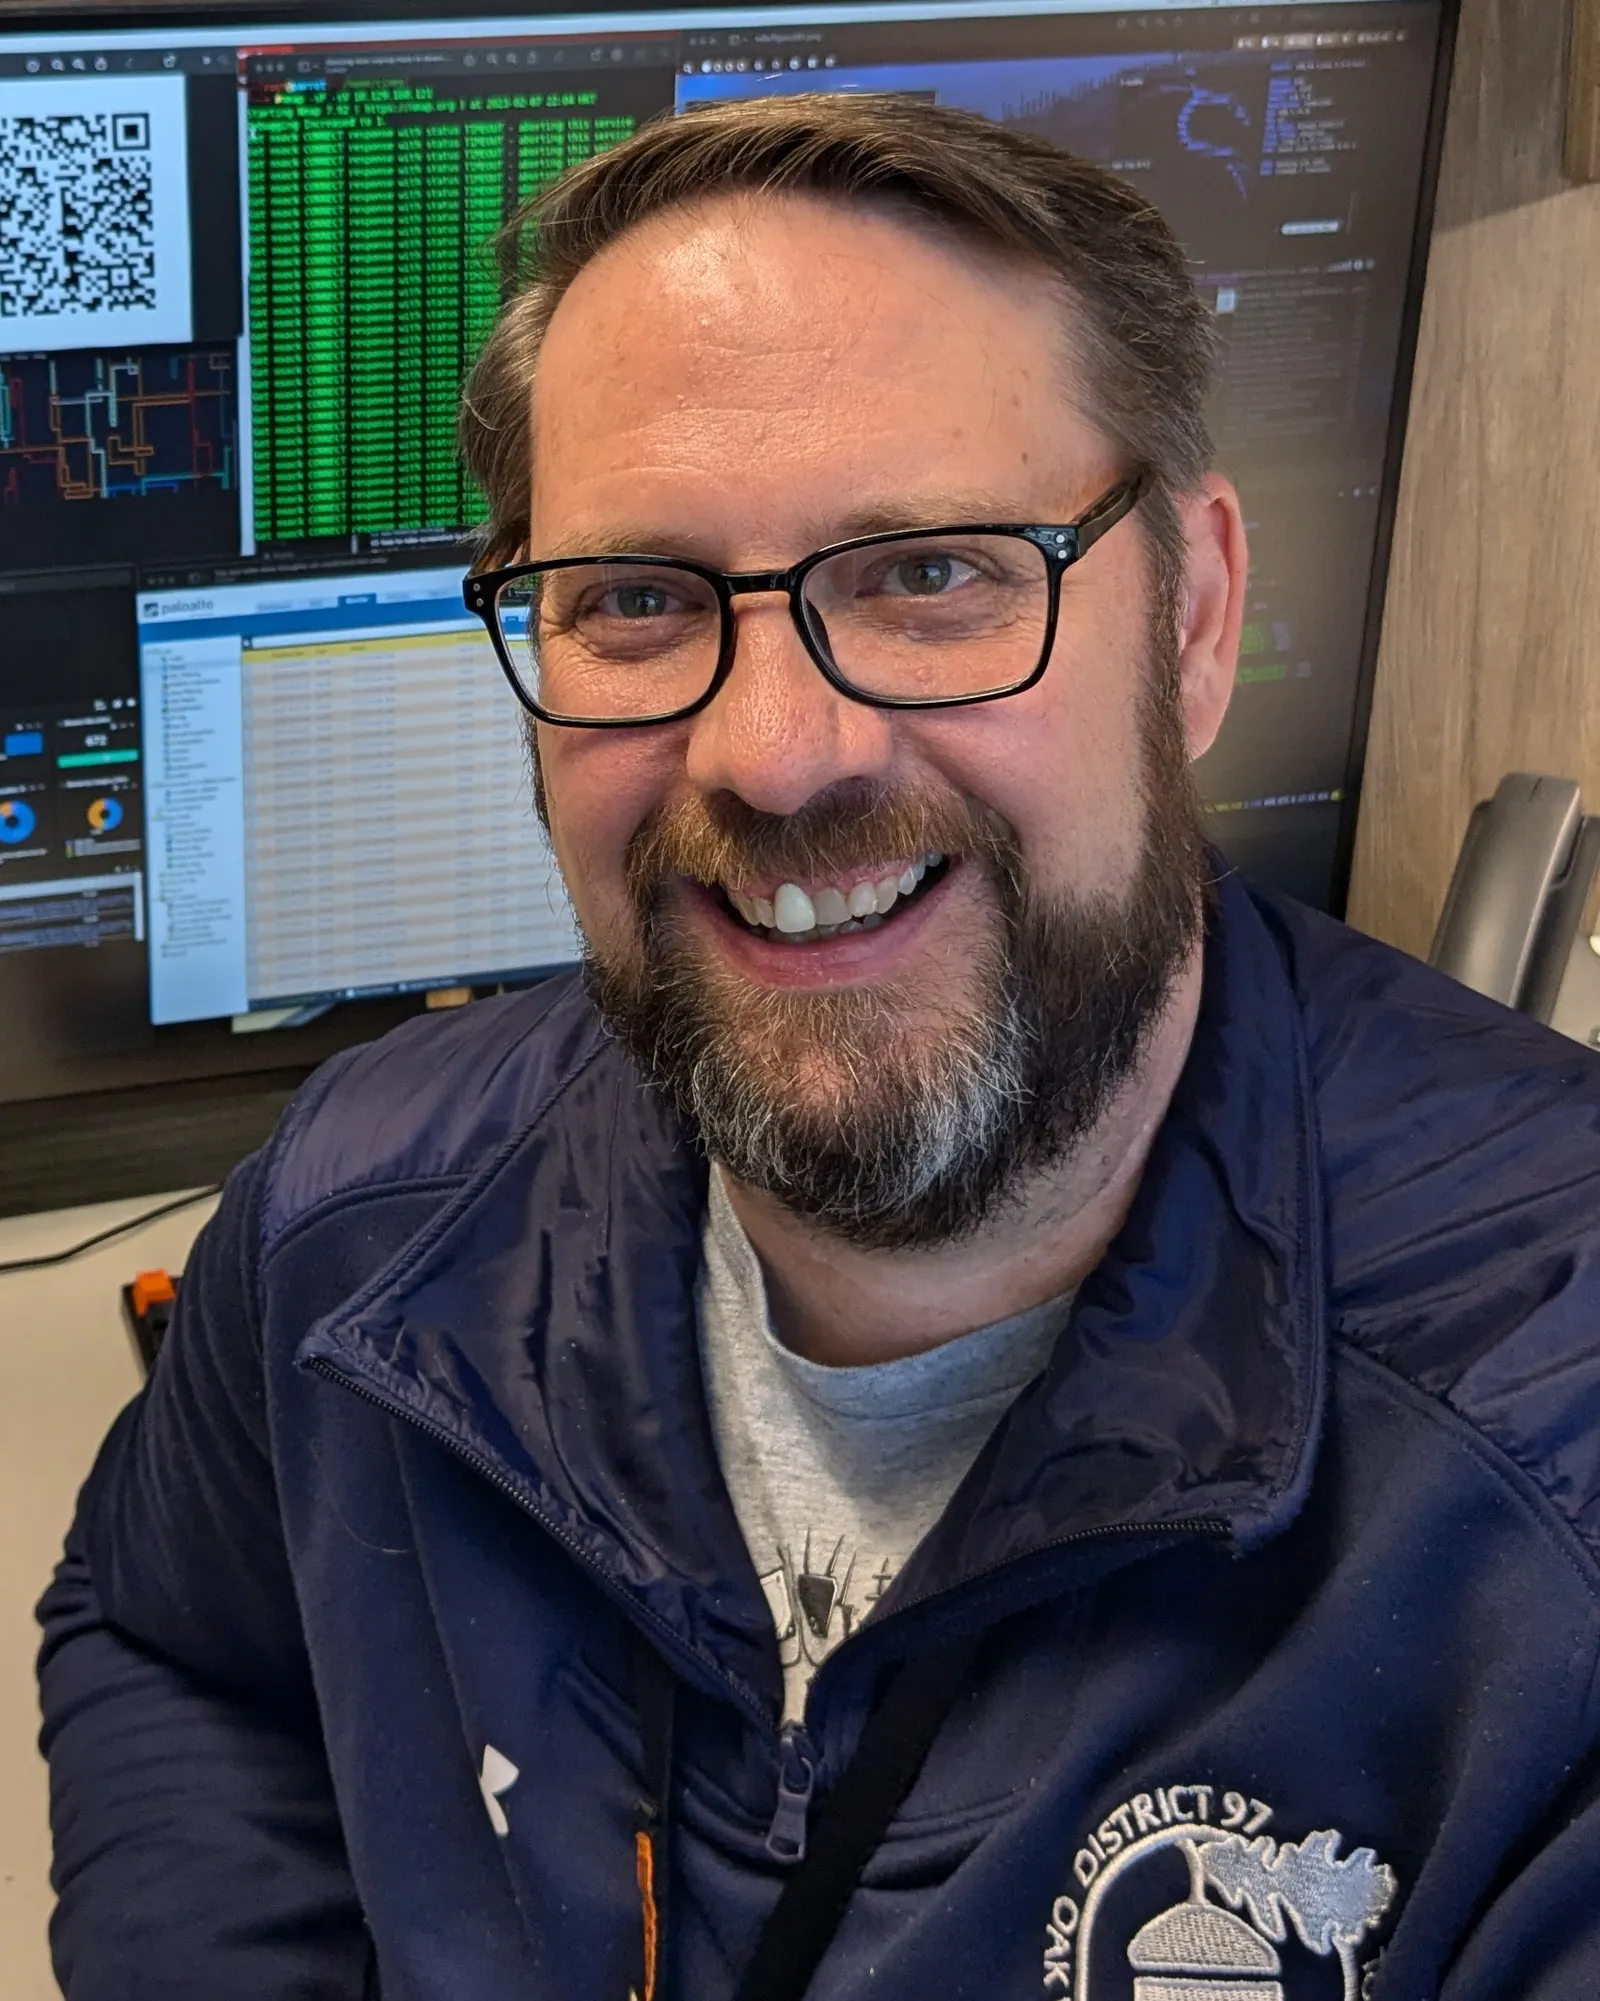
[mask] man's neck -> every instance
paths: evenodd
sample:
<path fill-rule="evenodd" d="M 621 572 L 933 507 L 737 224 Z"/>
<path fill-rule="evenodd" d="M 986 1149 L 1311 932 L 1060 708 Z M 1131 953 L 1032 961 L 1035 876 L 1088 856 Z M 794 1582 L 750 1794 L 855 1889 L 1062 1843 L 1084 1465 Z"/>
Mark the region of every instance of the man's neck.
<path fill-rule="evenodd" d="M 1181 975 L 1142 1062 L 1094 1130 L 1069 1159 L 1038 1176 L 1019 1202 L 969 1240 L 924 1250 L 886 1251 L 852 1246 L 789 1211 L 771 1197 L 723 1173 L 729 1200 L 762 1264 L 775 1332 L 793 1352 L 823 1365 L 860 1366 L 914 1355 L 1058 1297 L 1080 1283 L 1100 1260 L 1122 1223 L 1188 1053 L 1200 1002 L 1201 964 L 1198 949 Z"/>

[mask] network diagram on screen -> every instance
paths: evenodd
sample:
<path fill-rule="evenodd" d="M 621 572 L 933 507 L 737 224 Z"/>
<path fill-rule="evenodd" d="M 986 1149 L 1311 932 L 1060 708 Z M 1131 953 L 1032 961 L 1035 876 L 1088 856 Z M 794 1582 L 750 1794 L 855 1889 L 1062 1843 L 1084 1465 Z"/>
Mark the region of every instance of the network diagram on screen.
<path fill-rule="evenodd" d="M 95 951 L 137 982 L 150 1024 L 280 1016 L 343 998 L 529 979 L 576 956 L 574 925 L 531 805 L 520 721 L 458 588 L 480 506 L 452 442 L 459 387 L 504 300 L 490 244 L 510 215 L 569 165 L 616 144 L 649 119 L 707 101 L 819 90 L 885 92 L 968 108 L 1086 154 L 1147 191 L 1176 227 L 1222 338 L 1212 417 L 1220 463 L 1239 483 L 1253 537 L 1251 605 L 1233 714 L 1199 775 L 1221 844 L 1259 875 L 1328 901 L 1351 763 L 1440 33 L 1440 0 L 1282 0 L 1274 6 L 881 0 L 880 4 L 465 19 L 453 16 L 0 34 L 0 960 Z"/>

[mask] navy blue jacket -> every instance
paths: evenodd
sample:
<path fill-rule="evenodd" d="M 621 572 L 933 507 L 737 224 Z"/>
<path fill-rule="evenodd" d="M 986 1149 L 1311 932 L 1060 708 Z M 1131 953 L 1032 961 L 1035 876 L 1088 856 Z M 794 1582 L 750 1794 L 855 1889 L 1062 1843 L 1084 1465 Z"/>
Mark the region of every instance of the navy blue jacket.
<path fill-rule="evenodd" d="M 829 2001 L 1317 2001 L 1586 2001 L 1600 1992 L 1600 1063 L 1335 923 L 1226 883 L 1211 928 L 1198 1036 L 1124 1229 L 1079 1296 L 1069 1330 L 871 1617 L 822 1667 L 788 1762 L 826 1792 L 849 1758 L 886 1667 L 965 1633 L 985 1635 L 972 1674 L 838 1932 L 813 1992 Z M 113 1428 L 43 1607 L 42 1681 L 57 1853 L 56 1964 L 75 2001 L 622 2001 L 643 1977 L 633 1829 L 643 1777 L 631 1659 L 643 1633 L 677 1677 L 676 1852 L 666 1971 L 681 2001 L 726 2001 L 785 1873 L 765 1845 L 778 1794 L 781 1673 L 769 1613 L 718 1471 L 699 1375 L 692 1305 L 707 1171 L 569 980 L 409 1027 L 322 1070 L 263 1154 L 239 1168 L 185 1275 L 176 1326 L 149 1386 Z"/>

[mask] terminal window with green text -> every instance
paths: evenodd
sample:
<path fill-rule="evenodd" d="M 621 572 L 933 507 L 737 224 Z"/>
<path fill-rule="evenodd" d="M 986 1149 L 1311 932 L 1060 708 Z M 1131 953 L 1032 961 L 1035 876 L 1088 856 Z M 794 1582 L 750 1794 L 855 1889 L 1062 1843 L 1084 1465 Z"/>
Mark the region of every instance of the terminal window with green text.
<path fill-rule="evenodd" d="M 346 998 L 531 979 L 576 957 L 577 936 L 527 790 L 519 720 L 481 630 L 469 629 L 456 589 L 484 511 L 454 446 L 461 386 L 508 295 L 498 244 L 522 205 L 569 167 L 700 104 L 805 91 L 879 92 L 965 107 L 1076 150 L 1129 179 L 1173 221 L 1220 339 L 1212 416 L 1219 465 L 1238 481 L 1252 537 L 1251 601 L 1233 712 L 1198 774 L 1218 842 L 1256 875 L 1329 906 L 1340 901 L 1415 317 L 1449 0 L 1282 0 L 1274 6 L 871 0 L 871 4 L 473 18 L 442 13 L 302 23 L 219 13 L 0 31 L 0 989 L 45 1024 L 95 964 L 97 1019 L 146 1036 L 199 1020 L 288 1020 Z"/>
<path fill-rule="evenodd" d="M 653 109 L 651 79 L 634 72 L 571 88 L 500 88 L 486 69 L 434 76 L 363 73 L 336 62 L 312 77 L 280 57 L 251 60 L 246 69 L 254 531 L 264 543 L 469 526 L 482 511 L 456 460 L 453 396 L 440 389 L 458 382 L 493 325 L 503 293 L 491 245 L 507 217 L 569 166 L 626 138 Z"/>

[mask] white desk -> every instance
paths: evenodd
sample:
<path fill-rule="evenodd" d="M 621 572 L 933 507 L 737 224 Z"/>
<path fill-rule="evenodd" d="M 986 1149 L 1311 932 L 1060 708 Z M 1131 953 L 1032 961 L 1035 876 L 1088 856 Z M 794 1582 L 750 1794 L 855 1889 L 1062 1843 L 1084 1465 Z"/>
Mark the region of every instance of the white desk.
<path fill-rule="evenodd" d="M 60 2001 L 49 1963 L 46 1930 L 51 1904 L 45 1767 L 38 1754 L 34 1661 L 39 1637 L 32 1612 L 57 1559 L 80 1485 L 115 1414 L 139 1386 L 139 1371 L 120 1312 L 119 1287 L 144 1268 L 182 1269 L 193 1237 L 215 1204 L 206 1200 L 53 1270 L 0 1276 L 0 1994 L 8 2001 Z M 0 1262 L 57 1249 L 159 1203 L 161 1196 L 0 1221 Z"/>

